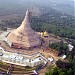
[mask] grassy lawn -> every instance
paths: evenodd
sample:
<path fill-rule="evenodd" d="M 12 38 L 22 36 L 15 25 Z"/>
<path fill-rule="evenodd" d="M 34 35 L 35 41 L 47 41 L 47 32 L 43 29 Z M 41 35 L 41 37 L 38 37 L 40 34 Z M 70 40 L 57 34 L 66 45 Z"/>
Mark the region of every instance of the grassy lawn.
<path fill-rule="evenodd" d="M 35 67 L 31 68 L 33 67 L 25 67 L 14 65 L 13 66 L 13 70 L 10 72 L 13 74 L 19 74 L 23 73 L 21 74 L 30 73 L 34 70 L 35 70 Z M 6 73 L 10 65 L 10 64 L 4 62 L 0 62 L 0 71 Z"/>

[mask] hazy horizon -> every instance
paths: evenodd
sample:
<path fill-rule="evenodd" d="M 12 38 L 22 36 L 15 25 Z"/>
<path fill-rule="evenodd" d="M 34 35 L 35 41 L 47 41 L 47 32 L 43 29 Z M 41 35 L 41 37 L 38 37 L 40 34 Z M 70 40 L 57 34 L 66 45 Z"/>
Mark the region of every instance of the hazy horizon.
<path fill-rule="evenodd" d="M 34 7 L 38 10 L 42 10 L 39 8 L 48 8 L 51 9 L 49 8 L 56 10 L 60 12 L 62 12 L 73 15 L 74 13 L 74 2 L 75 0 L 66 0 L 68 1 L 62 0 L 33 0 L 35 1 L 31 0 L 6 0 L 8 1 L 4 0 L 0 0 L 0 15 L 4 13 L 5 11 L 7 14 L 11 14 L 15 13 L 13 14 L 20 13 L 24 13 L 25 12 L 27 8 L 33 8 Z"/>

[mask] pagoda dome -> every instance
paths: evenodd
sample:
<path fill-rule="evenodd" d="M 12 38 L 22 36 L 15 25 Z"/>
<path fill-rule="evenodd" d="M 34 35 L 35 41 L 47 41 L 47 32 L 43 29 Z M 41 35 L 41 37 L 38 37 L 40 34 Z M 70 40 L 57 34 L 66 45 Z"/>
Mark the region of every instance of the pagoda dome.
<path fill-rule="evenodd" d="M 27 48 L 36 47 L 40 45 L 41 43 L 39 37 L 35 31 L 31 28 L 30 23 L 30 16 L 31 18 L 30 13 L 32 13 L 28 10 L 27 9 L 25 17 L 22 23 L 18 28 L 11 31 L 7 37 L 7 42 L 10 47 L 13 46 L 11 47 L 20 48 Z"/>

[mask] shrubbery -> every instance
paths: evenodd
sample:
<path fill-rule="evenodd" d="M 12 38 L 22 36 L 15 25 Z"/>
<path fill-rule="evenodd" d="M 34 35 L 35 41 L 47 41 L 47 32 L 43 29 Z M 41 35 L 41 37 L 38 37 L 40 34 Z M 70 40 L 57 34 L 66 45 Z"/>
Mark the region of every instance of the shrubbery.
<path fill-rule="evenodd" d="M 59 54 L 67 53 L 66 52 L 66 51 L 68 48 L 67 44 L 65 44 L 62 42 L 59 42 L 55 43 L 49 44 L 49 47 L 54 49 L 58 50 Z"/>

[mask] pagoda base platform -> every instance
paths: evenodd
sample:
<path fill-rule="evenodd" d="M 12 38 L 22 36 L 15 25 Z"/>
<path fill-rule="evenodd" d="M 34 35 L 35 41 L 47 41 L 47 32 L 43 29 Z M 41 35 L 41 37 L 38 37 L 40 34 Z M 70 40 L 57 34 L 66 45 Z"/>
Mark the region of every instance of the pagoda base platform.
<path fill-rule="evenodd" d="M 27 50 L 31 50 L 35 48 L 40 48 L 42 46 L 40 45 L 39 45 L 31 47 L 26 47 L 18 44 L 14 44 L 14 42 L 11 46 L 11 48 L 20 49 L 21 49 L 25 50 L 23 49 Z"/>
<path fill-rule="evenodd" d="M 19 49 L 11 47 L 9 47 L 9 45 L 4 41 L 0 41 L 1 45 L 5 50 L 6 51 L 15 53 L 26 54 L 36 54 L 34 53 L 43 51 L 42 47 L 43 46 L 34 48 L 26 49 L 20 49 L 22 48 Z"/>

